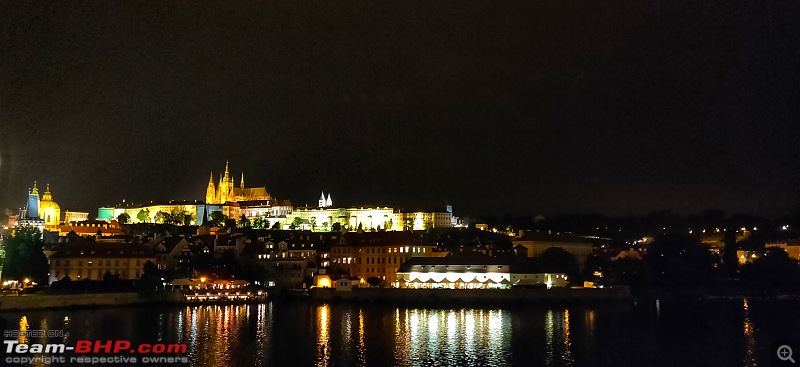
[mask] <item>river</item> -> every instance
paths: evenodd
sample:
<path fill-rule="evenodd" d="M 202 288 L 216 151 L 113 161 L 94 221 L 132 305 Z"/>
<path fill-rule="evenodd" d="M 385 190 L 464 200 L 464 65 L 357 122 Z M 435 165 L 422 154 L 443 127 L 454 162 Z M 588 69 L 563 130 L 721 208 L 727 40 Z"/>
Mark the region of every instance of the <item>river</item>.
<path fill-rule="evenodd" d="M 382 305 L 320 304 L 291 301 L 273 301 L 265 304 L 179 307 L 134 307 L 20 312 L 5 312 L 1 314 L 9 325 L 5 329 L 63 330 L 65 345 L 74 345 L 77 340 L 127 339 L 135 343 L 187 343 L 188 365 L 195 366 L 745 366 L 769 365 L 772 343 L 776 338 L 800 336 L 800 301 L 788 301 L 735 299 L 729 300 L 654 301 L 594 306 L 479 308 L 399 308 Z M 63 338 L 37 338 L 30 338 L 29 343 L 59 343 Z M 76 363 L 40 363 L 36 366 L 72 366 Z"/>

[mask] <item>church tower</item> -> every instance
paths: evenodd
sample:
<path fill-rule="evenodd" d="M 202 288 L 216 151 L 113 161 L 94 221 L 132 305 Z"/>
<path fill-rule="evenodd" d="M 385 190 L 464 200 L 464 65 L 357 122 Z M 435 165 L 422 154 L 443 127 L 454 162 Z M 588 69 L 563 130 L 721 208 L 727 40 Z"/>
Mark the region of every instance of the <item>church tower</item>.
<path fill-rule="evenodd" d="M 322 208 L 326 206 L 326 201 L 324 193 L 324 190 L 321 194 L 320 198 L 318 201 L 318 207 Z"/>
<path fill-rule="evenodd" d="M 27 203 L 26 218 L 38 218 L 39 214 L 39 195 L 37 186 L 37 182 L 35 181 L 32 189 L 29 193 Z"/>
<path fill-rule="evenodd" d="M 229 165 L 227 161 L 226 162 L 225 173 L 220 183 L 219 188 L 219 196 L 220 204 L 224 204 L 228 201 L 232 199 L 228 197 L 232 190 L 231 181 L 229 171 Z"/>
<path fill-rule="evenodd" d="M 206 203 L 209 204 L 215 204 L 216 196 L 216 189 L 213 180 L 213 172 L 211 172 L 211 174 L 207 188 L 206 197 Z"/>

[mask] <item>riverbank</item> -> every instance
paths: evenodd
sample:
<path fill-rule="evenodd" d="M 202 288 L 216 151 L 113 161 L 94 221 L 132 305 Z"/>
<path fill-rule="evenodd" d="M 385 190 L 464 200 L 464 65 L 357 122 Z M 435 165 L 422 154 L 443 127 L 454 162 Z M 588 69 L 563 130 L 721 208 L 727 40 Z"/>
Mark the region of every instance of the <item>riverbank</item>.
<path fill-rule="evenodd" d="M 150 296 L 143 296 L 134 292 L 127 293 L 99 293 L 77 294 L 63 294 L 59 295 L 37 294 L 14 296 L 6 296 L 0 297 L 0 311 L 45 309 L 98 307 L 125 306 L 156 304 L 184 304 L 185 300 L 182 294 L 173 292 L 161 293 Z"/>
<path fill-rule="evenodd" d="M 247 299 L 227 297 L 220 297 L 208 298 L 204 295 L 199 297 L 186 297 L 182 292 L 163 292 L 145 295 L 133 292 L 122 292 L 118 293 L 94 293 L 72 294 L 35 294 L 15 296 L 0 296 L 0 311 L 34 310 L 49 309 L 81 308 L 161 305 L 196 305 L 219 304 L 263 303 L 266 299 L 266 295 Z"/>
<path fill-rule="evenodd" d="M 330 302 L 389 303 L 396 305 L 416 305 L 433 306 L 456 305 L 460 306 L 485 305 L 553 304 L 588 304 L 614 302 L 626 302 L 634 300 L 628 287 L 615 287 L 613 288 L 582 288 L 578 289 L 568 288 L 539 289 L 519 288 L 505 290 L 477 289 L 407 289 L 385 288 L 355 288 L 351 291 L 338 291 L 332 288 L 314 288 L 310 290 L 308 299 L 312 301 Z"/>

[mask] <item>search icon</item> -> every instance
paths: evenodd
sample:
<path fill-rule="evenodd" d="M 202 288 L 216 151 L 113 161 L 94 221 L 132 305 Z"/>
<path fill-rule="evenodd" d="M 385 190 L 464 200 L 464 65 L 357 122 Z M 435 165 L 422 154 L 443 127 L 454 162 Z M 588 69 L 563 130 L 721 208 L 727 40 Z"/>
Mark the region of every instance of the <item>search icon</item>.
<path fill-rule="evenodd" d="M 789 361 L 794 364 L 796 363 L 792 356 L 793 352 L 793 350 L 787 345 L 782 345 L 777 348 L 777 354 L 778 358 L 782 361 Z"/>

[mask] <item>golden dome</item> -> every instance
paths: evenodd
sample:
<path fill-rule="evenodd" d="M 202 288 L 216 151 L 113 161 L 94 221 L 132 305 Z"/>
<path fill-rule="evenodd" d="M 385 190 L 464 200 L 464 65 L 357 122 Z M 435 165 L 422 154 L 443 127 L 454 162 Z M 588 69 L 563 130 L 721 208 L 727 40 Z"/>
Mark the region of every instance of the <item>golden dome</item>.
<path fill-rule="evenodd" d="M 46 225 L 58 225 L 60 222 L 60 207 L 57 203 L 52 200 L 52 195 L 50 191 L 49 184 L 47 184 L 46 190 L 41 199 L 39 205 L 39 217 L 44 220 Z"/>
<path fill-rule="evenodd" d="M 47 184 L 45 193 L 42 196 L 40 203 L 40 209 L 45 208 L 49 208 L 60 209 L 60 207 L 57 203 L 53 201 L 52 196 L 50 189 L 49 184 Z"/>

